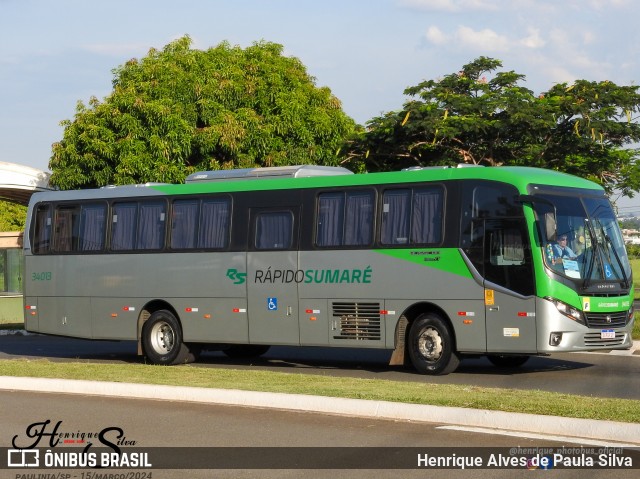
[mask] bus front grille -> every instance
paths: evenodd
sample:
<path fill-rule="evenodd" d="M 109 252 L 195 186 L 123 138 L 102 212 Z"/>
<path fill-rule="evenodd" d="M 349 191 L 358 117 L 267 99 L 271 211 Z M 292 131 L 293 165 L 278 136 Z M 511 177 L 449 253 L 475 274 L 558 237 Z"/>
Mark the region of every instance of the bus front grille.
<path fill-rule="evenodd" d="M 595 332 L 591 333 L 585 333 L 584 338 L 585 346 L 590 347 L 609 347 L 618 346 L 623 344 L 626 336 L 626 332 L 615 332 L 615 338 L 601 338 L 600 332 Z"/>
<path fill-rule="evenodd" d="M 340 302 L 334 302 L 332 305 L 335 330 L 334 339 L 347 339 L 379 341 L 381 338 L 381 322 L 380 303 L 356 302 L 352 303 Z"/>
<path fill-rule="evenodd" d="M 585 313 L 588 328 L 606 329 L 624 327 L 628 316 L 626 311 L 621 312 L 611 313 Z"/>

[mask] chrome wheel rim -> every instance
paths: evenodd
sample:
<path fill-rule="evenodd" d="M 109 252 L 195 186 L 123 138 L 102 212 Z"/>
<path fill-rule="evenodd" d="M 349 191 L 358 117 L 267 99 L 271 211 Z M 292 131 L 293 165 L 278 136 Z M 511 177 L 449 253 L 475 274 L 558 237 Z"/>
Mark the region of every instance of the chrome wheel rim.
<path fill-rule="evenodd" d="M 171 352 L 175 344 L 175 335 L 173 330 L 167 322 L 161 321 L 153 326 L 150 336 L 150 342 L 154 351 L 160 354 L 165 354 Z"/>
<path fill-rule="evenodd" d="M 429 327 L 422 331 L 418 340 L 418 349 L 421 355 L 427 360 L 432 361 L 436 361 L 441 357 L 443 350 L 443 344 L 442 339 L 439 333 L 436 329 Z"/>

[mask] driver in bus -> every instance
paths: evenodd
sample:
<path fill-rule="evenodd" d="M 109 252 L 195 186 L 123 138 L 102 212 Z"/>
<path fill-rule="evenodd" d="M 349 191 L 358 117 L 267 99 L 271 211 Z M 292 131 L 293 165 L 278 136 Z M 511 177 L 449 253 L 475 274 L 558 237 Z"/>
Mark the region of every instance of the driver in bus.
<path fill-rule="evenodd" d="M 562 234 L 557 238 L 557 242 L 553 246 L 554 258 L 556 262 L 562 262 L 563 259 L 573 260 L 577 259 L 577 255 L 568 245 L 568 237 L 566 234 Z"/>

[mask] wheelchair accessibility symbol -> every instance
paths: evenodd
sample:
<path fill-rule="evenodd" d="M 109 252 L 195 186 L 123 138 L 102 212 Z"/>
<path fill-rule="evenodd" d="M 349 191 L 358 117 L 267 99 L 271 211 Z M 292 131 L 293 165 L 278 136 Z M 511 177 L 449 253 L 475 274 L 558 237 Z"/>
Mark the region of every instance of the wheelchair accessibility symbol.
<path fill-rule="evenodd" d="M 610 279 L 613 275 L 613 273 L 610 265 L 609 264 L 605 264 L 604 267 L 605 271 L 605 275 L 607 279 Z"/>
<path fill-rule="evenodd" d="M 274 311 L 278 310 L 278 302 L 277 298 L 273 297 L 269 297 L 268 299 L 267 297 L 267 307 L 269 311 Z"/>

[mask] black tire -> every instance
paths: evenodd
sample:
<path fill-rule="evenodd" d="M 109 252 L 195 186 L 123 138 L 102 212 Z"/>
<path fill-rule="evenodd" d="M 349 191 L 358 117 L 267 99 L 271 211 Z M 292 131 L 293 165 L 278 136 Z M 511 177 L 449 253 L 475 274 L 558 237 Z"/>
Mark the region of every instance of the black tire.
<path fill-rule="evenodd" d="M 252 358 L 261 356 L 267 352 L 271 347 L 268 345 L 232 345 L 223 350 L 224 354 L 231 358 L 237 359 L 240 358 Z"/>
<path fill-rule="evenodd" d="M 488 355 L 487 357 L 492 364 L 497 367 L 502 368 L 517 368 L 523 365 L 529 360 L 530 356 L 512 355 Z"/>
<path fill-rule="evenodd" d="M 419 373 L 431 375 L 444 375 L 453 372 L 459 365 L 460 359 L 454 347 L 453 336 L 447 322 L 438 315 L 433 313 L 428 313 L 420 316 L 413 322 L 409 331 L 408 350 L 413 365 Z"/>
<path fill-rule="evenodd" d="M 151 314 L 149 318 L 144 324 L 142 330 L 142 345 L 145 356 L 152 364 L 163 365 L 171 365 L 187 363 L 195 360 L 195 355 L 191 353 L 189 349 L 182 339 L 182 331 L 179 323 L 176 317 L 169 310 L 160 310 Z"/>

